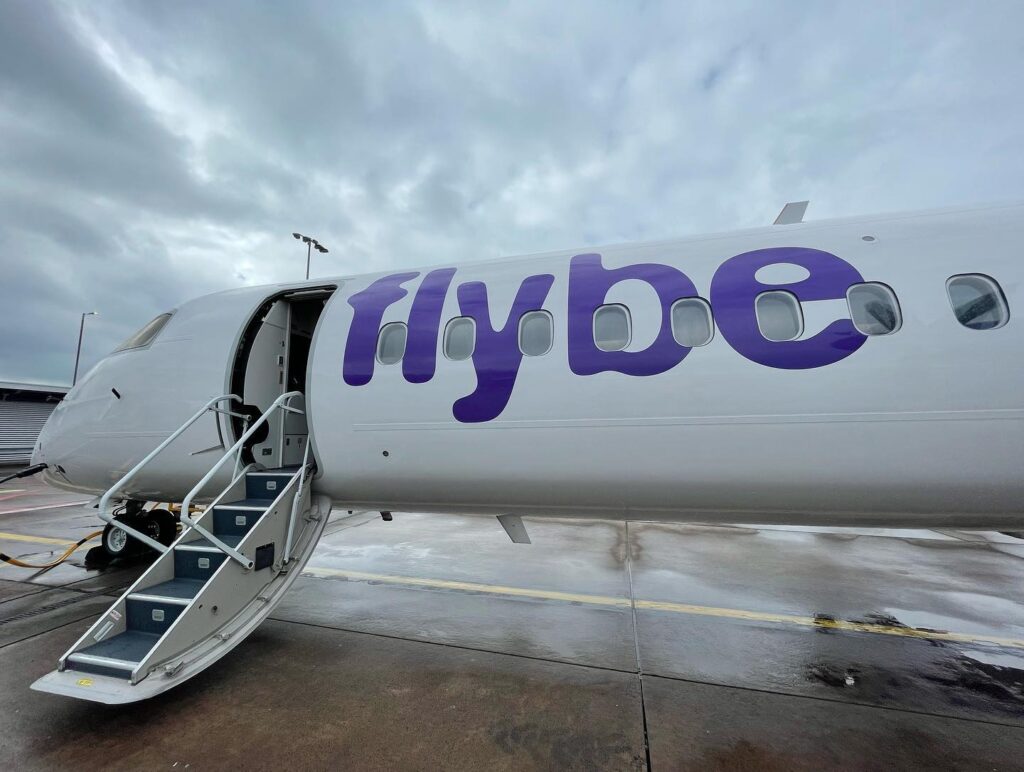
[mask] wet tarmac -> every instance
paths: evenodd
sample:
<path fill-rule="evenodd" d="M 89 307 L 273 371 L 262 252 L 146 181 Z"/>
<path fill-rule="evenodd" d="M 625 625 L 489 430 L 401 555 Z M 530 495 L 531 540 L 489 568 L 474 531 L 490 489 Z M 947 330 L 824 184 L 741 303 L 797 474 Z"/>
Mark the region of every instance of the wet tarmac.
<path fill-rule="evenodd" d="M 115 708 L 82 703 L 28 690 L 142 567 L 84 568 L 84 548 L 56 570 L 41 572 L 0 564 L 0 767 L 11 769 L 269 769 L 273 768 L 356 769 L 1019 769 L 1024 757 L 1024 608 L 1018 599 L 1024 576 L 1024 541 L 996 533 L 688 526 L 526 520 L 533 545 L 515 545 L 493 519 L 396 513 L 391 523 L 372 513 L 336 512 L 306 571 L 268 621 L 232 654 L 193 680 L 149 702 Z M 0 552 L 43 563 L 98 527 L 97 517 L 77 504 L 84 497 L 48 490 L 32 479 L 0 485 Z"/>

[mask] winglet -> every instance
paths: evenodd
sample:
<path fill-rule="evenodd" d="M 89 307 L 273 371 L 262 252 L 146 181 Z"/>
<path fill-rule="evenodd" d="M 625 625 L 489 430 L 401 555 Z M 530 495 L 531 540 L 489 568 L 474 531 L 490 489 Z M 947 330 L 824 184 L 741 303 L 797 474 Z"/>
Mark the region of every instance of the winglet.
<path fill-rule="evenodd" d="M 790 202 L 785 205 L 775 220 L 773 224 L 778 225 L 794 224 L 803 222 L 803 217 L 810 201 L 802 201 L 800 202 Z"/>

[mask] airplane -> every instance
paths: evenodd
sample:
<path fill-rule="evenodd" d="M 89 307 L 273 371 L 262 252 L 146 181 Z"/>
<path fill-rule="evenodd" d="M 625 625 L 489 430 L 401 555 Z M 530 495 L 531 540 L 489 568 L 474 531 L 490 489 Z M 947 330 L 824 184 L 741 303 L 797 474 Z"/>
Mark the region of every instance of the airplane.
<path fill-rule="evenodd" d="M 33 458 L 50 486 L 102 496 L 98 509 L 112 553 L 131 541 L 157 550 L 157 560 L 33 688 L 100 702 L 133 702 L 172 688 L 226 654 L 266 617 L 309 558 L 331 509 L 456 513 L 495 517 L 514 542 L 530 542 L 522 516 L 682 522 L 894 527 L 1021 529 L 1024 517 L 1024 328 L 1012 313 L 1024 307 L 1024 203 L 804 222 L 801 202 L 788 205 L 772 226 L 707 236 L 228 290 L 193 300 L 155 318 L 92 369 L 57 407 L 39 437 Z M 149 501 L 182 502 L 180 515 L 142 508 Z"/>

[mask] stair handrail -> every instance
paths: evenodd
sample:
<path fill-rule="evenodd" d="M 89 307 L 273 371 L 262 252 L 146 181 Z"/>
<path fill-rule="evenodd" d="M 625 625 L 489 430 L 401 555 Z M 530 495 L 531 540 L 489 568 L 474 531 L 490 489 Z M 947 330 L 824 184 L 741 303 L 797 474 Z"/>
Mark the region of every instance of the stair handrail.
<path fill-rule="evenodd" d="M 114 518 L 112 510 L 108 511 L 109 503 L 112 496 L 135 477 L 143 468 L 199 419 L 209 411 L 235 414 L 213 406 L 223 401 L 242 401 L 236 394 L 224 394 L 210 400 L 200 409 L 175 430 L 102 495 L 98 508 L 98 514 L 101 520 L 118 528 L 160 553 L 166 552 L 168 547 L 134 528 Z"/>
<path fill-rule="evenodd" d="M 285 566 L 291 559 L 291 551 L 293 544 L 293 539 L 296 516 L 299 504 L 303 495 L 303 489 L 305 485 L 307 473 L 309 470 L 309 460 L 310 442 L 308 434 L 307 436 L 306 443 L 298 486 L 294 494 L 290 511 L 289 521 L 283 558 L 282 562 Z"/>
<path fill-rule="evenodd" d="M 230 457 L 242 448 L 244 444 L 262 424 L 268 421 L 273 412 L 278 409 L 303 415 L 306 411 L 291 407 L 287 403 L 297 397 L 304 396 L 301 391 L 292 391 L 281 395 L 260 415 L 193 488 L 187 495 L 182 503 L 179 519 L 186 528 L 193 528 L 213 545 L 247 569 L 252 569 L 254 562 L 219 539 L 212 533 L 192 520 L 188 515 L 192 500 L 215 475 Z"/>

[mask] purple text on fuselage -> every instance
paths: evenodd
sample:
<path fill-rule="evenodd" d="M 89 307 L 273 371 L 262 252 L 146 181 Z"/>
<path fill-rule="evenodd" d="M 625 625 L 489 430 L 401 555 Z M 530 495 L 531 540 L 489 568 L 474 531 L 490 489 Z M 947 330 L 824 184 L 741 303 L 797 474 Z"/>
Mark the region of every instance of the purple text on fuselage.
<path fill-rule="evenodd" d="M 664 373 L 679 364 L 692 350 L 676 342 L 672 332 L 671 307 L 679 299 L 700 296 L 696 287 L 687 275 L 675 267 L 657 263 L 643 263 L 605 269 L 599 254 L 579 254 L 571 259 L 567 287 L 568 363 L 572 372 L 583 377 L 609 371 L 641 377 Z M 856 351 L 866 340 L 848 318 L 839 318 L 811 337 L 794 341 L 771 342 L 760 333 L 755 312 L 755 298 L 764 291 L 784 288 L 803 302 L 844 298 L 848 286 L 864 281 L 857 269 L 832 253 L 801 247 L 781 247 L 750 251 L 730 258 L 720 265 L 712 278 L 709 298 L 717 326 L 730 346 L 744 357 L 759 364 L 780 369 L 809 369 L 836 363 Z M 523 358 L 518 341 L 519 321 L 526 312 L 542 309 L 556 278 L 549 273 L 526 277 L 521 283 L 504 322 L 499 329 L 492 328 L 487 286 L 479 281 L 461 283 L 456 290 L 460 313 L 476 321 L 476 339 L 472 359 L 477 382 L 475 390 L 453 402 L 453 416 L 462 423 L 488 422 L 501 415 L 510 400 Z M 641 351 L 603 351 L 596 346 L 593 333 L 594 313 L 604 303 L 611 288 L 622 281 L 645 281 L 656 293 L 660 307 L 660 324 L 654 341 Z M 383 276 L 347 299 L 353 310 L 344 356 L 343 373 L 345 383 L 356 387 L 369 383 L 373 376 L 378 334 L 387 309 L 409 293 L 402 285 L 420 276 L 416 271 Z M 444 305 L 456 268 L 431 270 L 418 285 L 409 314 L 407 343 L 402 369 L 404 379 L 414 385 L 434 378 Z M 810 274 L 804 279 L 786 284 L 765 284 L 754 277 L 761 268 L 777 264 L 799 265 Z"/>

